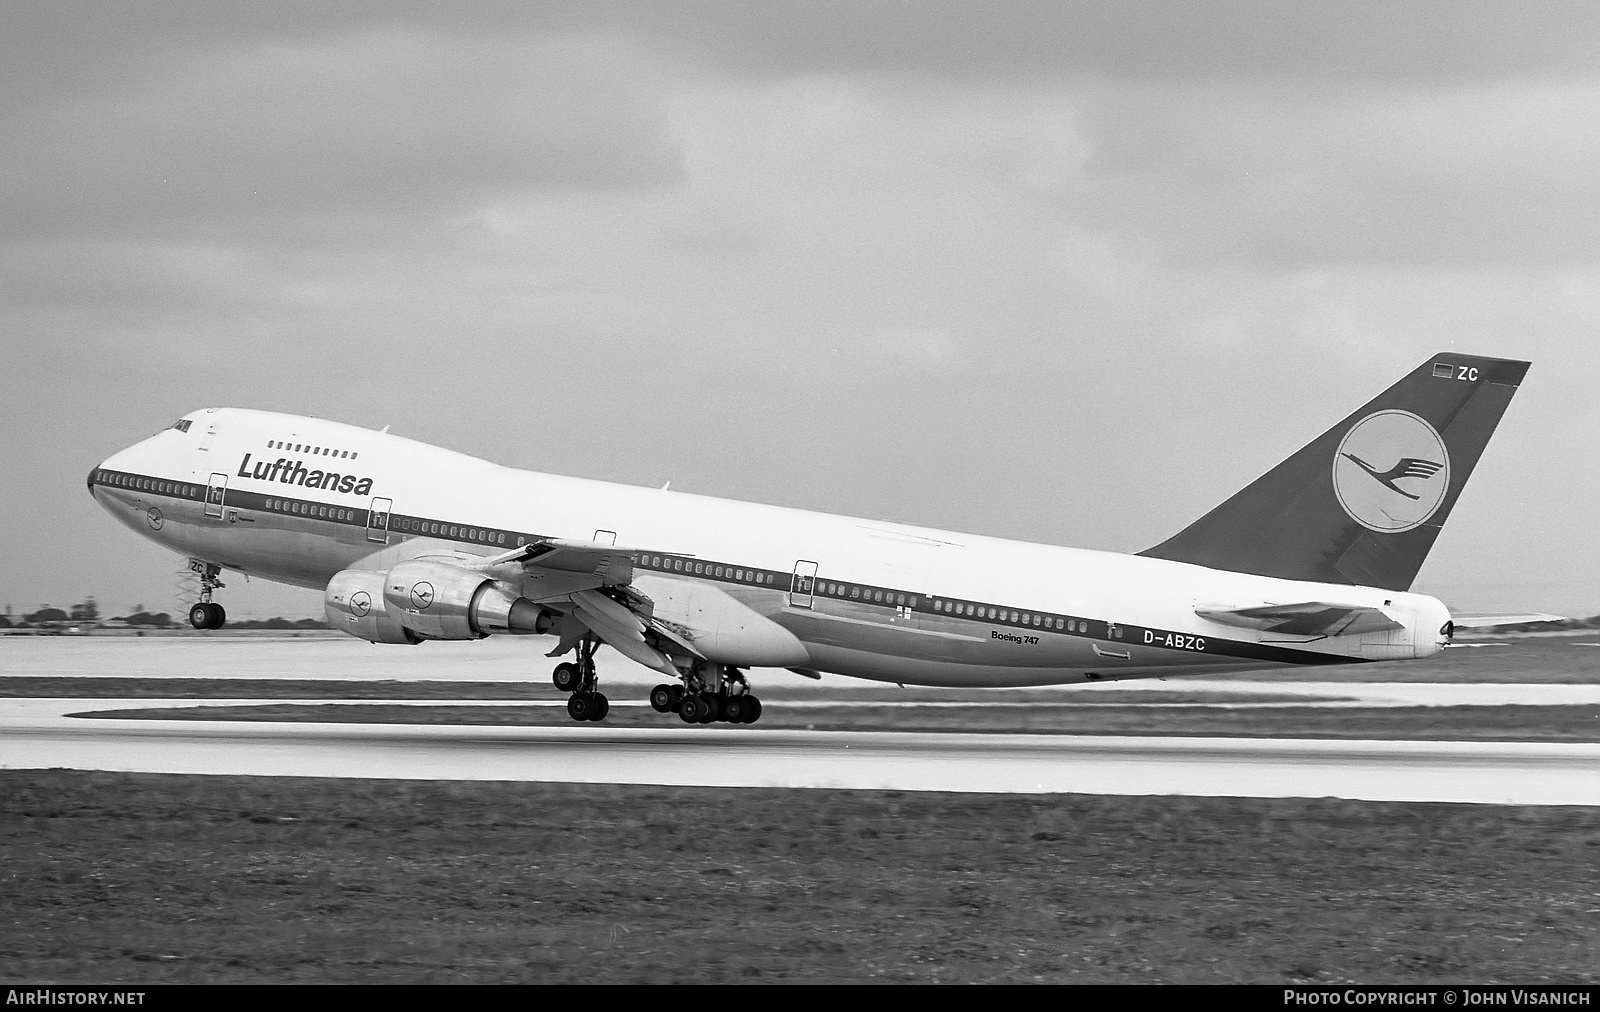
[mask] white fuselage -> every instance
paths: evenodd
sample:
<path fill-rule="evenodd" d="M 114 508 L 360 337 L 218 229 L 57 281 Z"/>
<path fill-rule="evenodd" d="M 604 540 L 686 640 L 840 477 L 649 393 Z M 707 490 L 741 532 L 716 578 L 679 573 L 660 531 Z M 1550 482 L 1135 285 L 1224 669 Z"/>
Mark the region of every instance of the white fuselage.
<path fill-rule="evenodd" d="M 542 538 L 612 543 L 633 550 L 636 582 L 691 581 L 711 585 L 791 632 L 807 655 L 782 665 L 916 685 L 1015 686 L 1284 665 L 1397 659 L 1433 655 L 1445 642 L 1446 608 L 1434 598 L 1374 588 L 1271 579 L 1144 557 L 1043 545 L 517 470 L 385 433 L 323 420 L 243 409 L 209 409 L 188 415 L 188 432 L 170 428 L 111 457 L 89 475 L 94 498 L 129 527 L 176 552 L 265 579 L 321 590 L 342 569 L 382 569 L 404 559 L 444 551 L 489 557 Z M 1384 609 L 1402 627 L 1347 637 L 1278 635 L 1202 619 L 1195 608 L 1237 608 L 1310 600 Z"/>

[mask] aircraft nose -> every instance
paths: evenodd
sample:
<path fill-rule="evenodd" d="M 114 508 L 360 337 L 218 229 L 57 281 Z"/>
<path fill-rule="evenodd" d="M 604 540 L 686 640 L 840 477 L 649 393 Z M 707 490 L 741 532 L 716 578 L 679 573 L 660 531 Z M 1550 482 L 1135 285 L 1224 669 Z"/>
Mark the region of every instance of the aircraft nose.
<path fill-rule="evenodd" d="M 86 484 L 89 493 L 92 497 L 100 468 L 100 467 L 91 468 L 87 475 Z"/>

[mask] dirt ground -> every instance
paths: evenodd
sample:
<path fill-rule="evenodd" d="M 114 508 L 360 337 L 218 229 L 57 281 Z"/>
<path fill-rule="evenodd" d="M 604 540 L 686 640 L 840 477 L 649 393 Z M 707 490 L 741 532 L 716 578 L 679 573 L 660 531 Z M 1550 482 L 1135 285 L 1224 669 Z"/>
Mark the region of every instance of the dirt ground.
<path fill-rule="evenodd" d="M 1283 800 L 1009 796 L 177 776 L 61 771 L 0 771 L 0 978 L 34 982 L 710 982 L 714 981 L 1129 982 L 1600 982 L 1600 810 Z"/>

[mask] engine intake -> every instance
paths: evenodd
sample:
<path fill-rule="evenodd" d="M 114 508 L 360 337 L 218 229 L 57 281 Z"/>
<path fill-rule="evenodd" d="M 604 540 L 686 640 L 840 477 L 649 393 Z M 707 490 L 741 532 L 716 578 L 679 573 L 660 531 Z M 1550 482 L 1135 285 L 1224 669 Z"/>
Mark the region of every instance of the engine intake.
<path fill-rule="evenodd" d="M 344 570 L 330 580 L 324 594 L 324 611 L 331 628 L 374 643 L 419 643 L 421 638 L 403 624 L 387 609 L 384 596 L 385 573 L 359 570 Z"/>

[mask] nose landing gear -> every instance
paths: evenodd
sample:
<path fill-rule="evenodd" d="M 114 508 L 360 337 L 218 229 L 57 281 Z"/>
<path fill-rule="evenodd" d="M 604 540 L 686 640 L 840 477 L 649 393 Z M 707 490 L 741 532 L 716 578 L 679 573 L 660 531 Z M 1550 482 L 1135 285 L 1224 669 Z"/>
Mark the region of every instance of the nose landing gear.
<path fill-rule="evenodd" d="M 189 568 L 200 577 L 200 600 L 189 609 L 188 617 L 191 624 L 196 630 L 213 630 L 222 628 L 226 621 L 226 613 L 223 607 L 212 600 L 214 591 L 226 587 L 218 578 L 222 567 L 191 558 Z"/>

